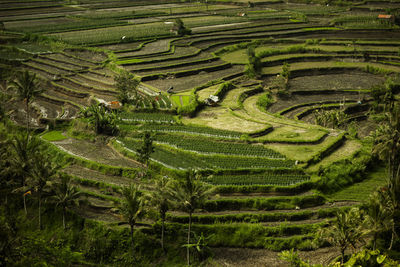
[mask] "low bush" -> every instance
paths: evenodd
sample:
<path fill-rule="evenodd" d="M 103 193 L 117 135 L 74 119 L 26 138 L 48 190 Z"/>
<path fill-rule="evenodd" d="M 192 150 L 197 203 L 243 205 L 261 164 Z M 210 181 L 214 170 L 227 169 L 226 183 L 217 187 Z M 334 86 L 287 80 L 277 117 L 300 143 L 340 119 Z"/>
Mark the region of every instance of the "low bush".
<path fill-rule="evenodd" d="M 365 177 L 364 174 L 371 159 L 371 155 L 364 150 L 360 150 L 352 159 L 348 159 L 337 162 L 320 171 L 321 179 L 317 183 L 317 188 L 324 193 L 328 193 L 340 190 L 341 189 L 356 182 L 362 181 Z"/>

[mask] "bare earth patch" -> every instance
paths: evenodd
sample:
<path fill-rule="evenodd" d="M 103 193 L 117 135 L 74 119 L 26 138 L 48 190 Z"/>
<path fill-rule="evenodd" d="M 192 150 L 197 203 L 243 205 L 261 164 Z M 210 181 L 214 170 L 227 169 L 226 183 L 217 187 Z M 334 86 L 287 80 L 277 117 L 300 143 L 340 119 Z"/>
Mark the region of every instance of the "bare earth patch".
<path fill-rule="evenodd" d="M 72 155 L 80 157 L 89 160 L 98 162 L 104 164 L 114 166 L 133 168 L 136 168 L 140 166 L 139 164 L 132 160 L 125 158 L 110 147 L 102 143 L 96 143 L 84 140 L 81 140 L 69 138 L 61 141 L 52 142 L 57 146 L 64 151 Z"/>
<path fill-rule="evenodd" d="M 235 248 L 213 248 L 214 255 L 212 263 L 206 266 L 211 267 L 215 266 L 224 267 L 259 267 L 263 266 L 274 267 L 280 267 L 289 266 L 288 262 L 280 260 L 278 256 L 280 252 L 276 252 L 263 249 Z M 313 264 L 326 264 L 332 261 L 338 254 L 337 249 L 330 247 L 314 250 L 316 251 L 302 251 L 298 252 L 301 258 Z"/>

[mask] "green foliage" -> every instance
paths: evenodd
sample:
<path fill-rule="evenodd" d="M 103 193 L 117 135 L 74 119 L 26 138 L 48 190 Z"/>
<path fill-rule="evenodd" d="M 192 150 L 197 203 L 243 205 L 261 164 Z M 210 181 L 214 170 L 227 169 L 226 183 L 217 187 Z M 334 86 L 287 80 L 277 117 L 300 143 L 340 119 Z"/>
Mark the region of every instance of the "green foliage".
<path fill-rule="evenodd" d="M 389 71 L 385 69 L 377 67 L 371 65 L 367 65 L 364 69 L 365 72 L 373 74 L 384 74 L 382 75 L 390 73 L 392 71 Z"/>
<path fill-rule="evenodd" d="M 119 132 L 119 129 L 117 123 L 118 118 L 116 113 L 107 110 L 103 105 L 99 105 L 93 104 L 93 105 L 81 111 L 81 112 L 85 118 L 88 118 L 90 124 L 92 124 L 96 133 L 98 134 L 115 135 Z"/>
<path fill-rule="evenodd" d="M 340 250 L 341 256 L 341 261 L 343 265 L 344 260 L 345 252 L 348 247 L 356 248 L 357 244 L 361 241 L 363 235 L 362 226 L 362 220 L 360 212 L 358 208 L 353 208 L 348 211 L 338 211 L 336 215 L 336 220 L 332 223 L 330 227 L 326 228 L 322 228 L 319 232 L 319 238 L 326 241 L 335 246 Z"/>
<path fill-rule="evenodd" d="M 61 131 L 50 131 L 41 136 L 41 138 L 46 139 L 44 140 L 50 141 L 50 142 L 63 140 L 67 138 L 67 137 L 64 136 Z"/>
<path fill-rule="evenodd" d="M 200 178 L 193 170 L 189 170 L 183 179 L 181 179 L 172 184 L 171 197 L 174 202 L 174 204 L 177 208 L 186 212 L 189 214 L 189 220 L 187 240 L 186 246 L 187 254 L 187 263 L 190 267 L 190 255 L 191 233 L 191 221 L 192 213 L 198 208 L 202 207 L 205 202 L 209 196 L 213 193 L 213 189 L 205 185 L 200 181 Z"/>
<path fill-rule="evenodd" d="M 176 123 L 175 116 L 171 114 L 165 113 L 161 113 L 159 112 L 155 113 L 145 112 L 147 113 L 137 112 L 128 112 L 124 113 L 120 113 L 119 115 L 122 121 L 126 123 L 136 122 L 145 123 L 153 123 L 168 124 L 172 124 Z"/>
<path fill-rule="evenodd" d="M 345 266 L 353 267 L 358 266 L 364 266 L 377 267 L 381 266 L 390 267 L 394 267 L 398 266 L 399 263 L 391 259 L 386 255 L 381 253 L 379 250 L 374 250 L 364 249 L 352 255 L 350 259 L 345 263 Z"/>
<path fill-rule="evenodd" d="M 26 70 L 23 72 L 19 72 L 15 80 L 11 81 L 11 87 L 15 90 L 17 94 L 19 99 L 25 101 L 26 107 L 26 119 L 27 129 L 29 132 L 29 125 L 30 117 L 29 106 L 33 99 L 44 91 L 44 89 L 40 87 L 36 74 L 32 74 Z"/>
<path fill-rule="evenodd" d="M 148 162 L 150 158 L 150 156 L 154 151 L 153 143 L 153 139 L 150 133 L 151 132 L 145 132 L 143 136 L 143 143 L 141 147 L 137 150 L 139 163 L 140 162 L 148 166 Z"/>
<path fill-rule="evenodd" d="M 187 116 L 192 117 L 194 117 L 199 109 L 203 106 L 203 102 L 202 104 L 198 99 L 198 95 L 196 95 L 193 89 L 190 96 L 190 101 L 188 105 L 180 106 L 178 107 L 177 112 L 178 114 Z"/>
<path fill-rule="evenodd" d="M 237 155 L 220 155 L 200 154 L 175 148 L 171 146 L 161 145 L 155 145 L 155 150 L 151 157 L 155 161 L 169 168 L 182 169 L 194 168 L 199 169 L 242 169 L 249 168 L 253 169 L 292 168 L 294 165 L 294 161 L 283 159 L 275 159 L 256 157 L 252 157 Z M 140 142 L 134 139 L 128 138 L 119 138 L 119 142 L 129 149 L 134 151 L 140 147 Z"/>
<path fill-rule="evenodd" d="M 142 131 L 150 131 L 161 132 L 187 134 L 191 135 L 204 136 L 215 138 L 236 139 L 240 139 L 242 133 L 233 131 L 218 129 L 207 127 L 198 126 L 190 125 L 183 125 L 177 124 L 173 125 L 157 124 L 146 124 L 139 127 L 138 129 Z"/>
<path fill-rule="evenodd" d="M 362 180 L 364 177 L 363 175 L 366 169 L 366 167 L 371 157 L 364 152 L 360 152 L 362 153 L 357 156 L 356 160 L 343 160 L 339 161 L 334 164 L 329 166 L 320 172 L 321 178 L 317 183 L 317 188 L 324 192 L 331 192 L 339 190 L 344 187 L 354 183 Z"/>
<path fill-rule="evenodd" d="M 303 261 L 298 254 L 297 251 L 293 250 L 295 249 L 293 247 L 290 251 L 288 250 L 283 251 L 279 254 L 279 258 L 286 261 L 290 263 L 290 267 L 310 267 L 311 265 Z"/>
<path fill-rule="evenodd" d="M 133 102 L 137 102 L 138 95 L 137 88 L 138 87 L 140 83 L 140 79 L 134 76 L 133 74 L 126 71 L 124 71 L 114 77 L 115 82 L 115 86 L 119 93 L 118 94 L 118 100 L 123 104 L 131 103 Z"/>
<path fill-rule="evenodd" d="M 247 74 L 251 77 L 256 77 L 260 76 L 262 68 L 261 59 L 261 57 L 257 55 L 256 55 L 254 46 L 249 46 L 247 49 L 248 62 L 249 62 L 247 70 Z"/>
<path fill-rule="evenodd" d="M 297 206 L 301 208 L 312 207 L 316 206 L 321 205 L 325 203 L 325 199 L 322 195 L 314 194 L 314 195 L 290 197 L 261 198 L 255 198 L 235 199 L 225 198 L 210 200 L 206 202 L 203 208 L 210 212 L 216 211 L 231 210 L 247 210 L 251 209 L 258 210 L 265 210 L 288 209 L 293 209 Z"/>
<path fill-rule="evenodd" d="M 57 33 L 73 30 L 75 31 L 78 30 L 94 29 L 104 27 L 109 27 L 129 24 L 126 21 L 111 19 L 92 20 L 86 19 L 75 20 L 71 20 L 67 22 L 61 23 L 52 23 L 46 24 L 46 23 L 27 25 L 26 24 L 22 27 L 19 25 L 12 27 L 8 27 L 8 30 L 19 31 L 19 32 L 40 34 Z"/>
<path fill-rule="evenodd" d="M 281 172 L 277 171 L 272 171 L 268 172 L 255 174 L 229 175 L 211 175 L 206 178 L 205 181 L 214 185 L 273 185 L 288 186 L 307 181 L 309 180 L 309 177 L 303 173 L 292 171 L 294 172 L 284 171 Z"/>
<path fill-rule="evenodd" d="M 225 82 L 219 86 L 217 90 L 214 94 L 215 95 L 219 97 L 219 99 L 222 99 L 228 91 L 234 88 L 236 88 L 235 87 L 232 82 Z"/>
<path fill-rule="evenodd" d="M 211 140 L 208 138 L 189 136 L 185 136 L 174 134 L 163 133 L 159 133 L 154 136 L 154 141 L 159 143 L 166 144 L 181 149 L 189 151 L 193 151 L 204 154 L 240 155 L 243 156 L 283 159 L 285 158 L 283 155 L 271 149 L 269 149 L 263 146 L 243 143 L 235 142 L 227 142 L 223 141 Z"/>
<path fill-rule="evenodd" d="M 262 95 L 257 99 L 257 103 L 256 103 L 259 108 L 263 110 L 267 110 L 269 106 L 270 106 L 274 103 L 274 99 L 273 99 L 271 94 L 270 92 L 266 92 L 266 93 Z"/>
<path fill-rule="evenodd" d="M 61 181 L 53 184 L 52 187 L 53 194 L 50 201 L 54 203 L 56 207 L 60 207 L 62 211 L 63 227 L 65 230 L 66 226 L 66 211 L 70 208 L 76 206 L 79 204 L 78 200 L 82 193 L 74 186 L 73 186 L 69 177 L 65 175 L 61 175 L 60 179 Z"/>
<path fill-rule="evenodd" d="M 185 26 L 183 22 L 180 18 L 176 18 L 175 20 L 174 27 L 175 30 L 179 36 L 189 35 L 191 34 L 191 30 Z"/>
<path fill-rule="evenodd" d="M 314 112 L 315 120 L 316 124 L 320 125 L 324 127 L 334 128 L 334 129 L 338 128 L 342 128 L 347 122 L 349 117 L 344 111 L 343 109 L 335 110 L 316 109 Z"/>

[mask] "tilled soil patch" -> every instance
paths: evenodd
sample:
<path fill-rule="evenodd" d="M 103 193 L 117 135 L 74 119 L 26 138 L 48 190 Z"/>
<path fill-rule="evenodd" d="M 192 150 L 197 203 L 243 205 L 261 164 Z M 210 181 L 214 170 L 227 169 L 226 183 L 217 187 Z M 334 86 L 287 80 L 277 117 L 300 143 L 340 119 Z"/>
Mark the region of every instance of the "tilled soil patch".
<path fill-rule="evenodd" d="M 201 63 L 194 63 L 190 65 L 186 66 L 176 67 L 171 66 L 171 68 L 159 70 L 158 69 L 154 70 L 140 70 L 135 73 L 141 76 L 153 74 L 163 73 L 167 73 L 183 71 L 188 70 L 194 70 L 203 68 L 219 66 L 219 65 L 223 65 L 225 62 L 221 60 L 216 60 L 216 61 Z"/>
<path fill-rule="evenodd" d="M 289 81 L 290 89 L 291 91 L 306 90 L 328 90 L 359 89 L 368 89 L 375 85 L 383 84 L 384 78 L 379 76 L 367 73 L 342 73 L 340 74 L 314 75 L 315 76 L 305 76 L 294 78 Z"/>
<path fill-rule="evenodd" d="M 194 62 L 199 60 L 208 59 L 213 57 L 210 53 L 202 52 L 198 54 L 193 56 L 181 59 L 173 59 L 155 63 L 150 63 L 136 64 L 123 66 L 126 70 L 133 71 L 142 69 L 146 69 L 154 67 L 174 66 L 176 64 L 186 63 L 190 62 Z"/>
<path fill-rule="evenodd" d="M 350 93 L 339 93 L 335 94 L 320 94 L 298 95 L 293 95 L 288 99 L 280 99 L 275 103 L 268 108 L 268 112 L 275 113 L 292 106 L 309 103 L 324 101 L 334 101 L 353 100 L 357 100 L 363 97 L 363 95 L 361 95 Z M 288 112 L 285 116 L 290 117 Z M 297 113 L 301 110 L 296 109 Z"/>
<path fill-rule="evenodd" d="M 71 165 L 63 169 L 63 171 L 71 175 L 73 175 L 82 178 L 96 181 L 119 186 L 125 186 L 129 185 L 135 181 L 132 179 L 120 176 L 107 175 L 100 172 L 85 168 L 81 166 L 77 165 Z"/>
<path fill-rule="evenodd" d="M 81 140 L 69 138 L 61 141 L 52 142 L 56 145 L 61 149 L 70 154 L 89 160 L 97 162 L 108 165 L 115 166 L 133 168 L 138 168 L 140 165 L 136 162 L 132 160 L 126 158 L 121 155 L 115 151 L 110 147 L 104 144 L 100 143 L 96 143 L 85 140 Z"/>
<path fill-rule="evenodd" d="M 171 78 L 153 80 L 146 83 L 152 86 L 164 91 L 168 89 L 170 86 L 174 86 L 174 92 L 184 91 L 201 85 L 213 80 L 221 79 L 227 76 L 235 74 L 243 71 L 243 66 L 234 65 L 230 68 L 219 71 L 209 72 L 202 72 L 198 74 L 184 77 L 176 78 L 171 77 Z"/>
<path fill-rule="evenodd" d="M 288 262 L 279 259 L 279 252 L 274 252 L 269 250 L 263 249 L 237 248 L 213 248 L 212 251 L 214 252 L 213 263 L 205 266 L 210 267 L 284 267 L 290 266 Z M 298 253 L 301 258 L 313 264 L 328 264 L 336 257 L 340 255 L 337 249 L 332 247 L 328 247 L 326 248 L 321 248 L 314 251 L 299 251 Z"/>

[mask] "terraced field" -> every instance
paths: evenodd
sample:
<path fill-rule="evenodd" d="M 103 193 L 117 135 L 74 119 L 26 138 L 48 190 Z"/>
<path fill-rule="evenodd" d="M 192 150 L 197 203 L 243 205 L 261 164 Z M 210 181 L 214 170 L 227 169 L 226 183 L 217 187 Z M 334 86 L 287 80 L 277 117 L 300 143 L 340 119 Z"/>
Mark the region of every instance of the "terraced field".
<path fill-rule="evenodd" d="M 71 176 L 87 197 L 89 204 L 86 210 L 75 210 L 80 216 L 113 225 L 128 226 L 114 211 L 112 203 L 121 201 L 120 188 L 131 183 L 141 184 L 146 191 L 154 190 L 153 180 L 141 179 L 143 165 L 137 161 L 144 132 L 152 132 L 154 151 L 150 156 L 149 171 L 155 175 L 177 176 L 181 172 L 195 169 L 201 174 L 203 182 L 215 188 L 216 194 L 193 214 L 193 231 L 210 236 L 209 245 L 218 251 L 222 248 L 260 248 L 279 250 L 294 248 L 306 251 L 316 249 L 311 242 L 319 228 L 326 226 L 338 210 L 361 204 L 356 200 L 334 201 L 317 190 L 321 170 L 341 160 L 358 161 L 358 154 L 369 149 L 362 141 L 349 135 L 349 128 L 317 125 L 318 111 L 335 110 L 345 113 L 347 122 L 354 121 L 361 137 L 369 135 L 376 127 L 367 118 L 374 99 L 371 89 L 384 85 L 388 77 L 396 81 L 400 68 L 399 46 L 400 34 L 398 26 L 371 18 L 364 18 L 365 28 L 347 17 L 365 17 L 381 11 L 378 3 L 359 3 L 357 12 L 342 6 L 309 5 L 268 1 L 253 1 L 254 7 L 244 7 L 248 1 L 233 1 L 228 4 L 210 3 L 171 3 L 152 1 L 148 3 L 88 1 L 72 5 L 63 1 L 25 1 L 11 5 L 0 11 L 0 18 L 6 30 L 34 34 L 39 33 L 58 41 L 46 45 L 5 32 L 1 37 L 1 64 L 35 73 L 46 91 L 33 102 L 32 126 L 41 129 L 54 121 L 79 122 L 80 110 L 94 104 L 115 101 L 119 95 L 113 77 L 126 70 L 142 79 L 137 91 L 141 97 L 136 106 L 127 106 L 118 113 L 119 136 L 91 141 L 75 138 L 65 128 L 66 139 L 52 142 L 52 148 L 73 163 L 62 171 Z M 185 229 L 189 219 L 187 215 L 177 210 L 167 212 L 167 230 Z M 16 110 L 10 118 L 23 125 L 26 111 L 21 101 L 13 100 L 9 108 Z M 249 47 L 253 47 L 260 64 L 258 73 L 249 73 Z M 179 36 L 174 27 L 175 18 L 181 18 L 185 26 L 192 29 L 191 35 Z M 6 54 L 11 46 L 24 58 L 9 60 Z M 154 221 L 148 217 L 141 222 L 144 228 L 151 228 Z M 219 97 L 213 105 L 205 103 L 210 95 Z M 390 2 L 393 8 L 399 8 L 398 2 Z M 1 0 L 0 8 L 10 3 Z"/>

